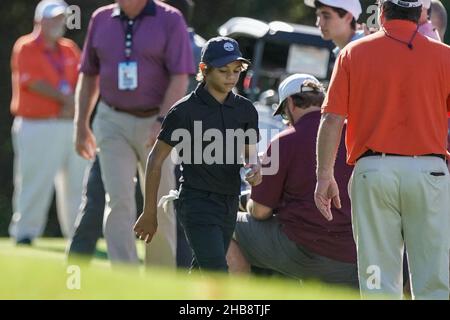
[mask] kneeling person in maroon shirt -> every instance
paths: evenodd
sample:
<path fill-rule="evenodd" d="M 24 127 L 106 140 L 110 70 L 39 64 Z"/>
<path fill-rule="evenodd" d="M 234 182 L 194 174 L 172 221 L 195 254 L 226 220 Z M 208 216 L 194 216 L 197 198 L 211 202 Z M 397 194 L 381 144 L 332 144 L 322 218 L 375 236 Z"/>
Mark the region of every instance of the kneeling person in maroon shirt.
<path fill-rule="evenodd" d="M 340 190 L 345 190 L 341 196 L 341 209 L 332 208 L 334 218 L 331 222 L 321 219 L 314 202 L 316 160 L 315 155 L 315 143 L 321 115 L 320 107 L 324 98 L 323 88 L 319 81 L 312 76 L 304 74 L 294 74 L 280 83 L 279 92 L 280 105 L 274 114 L 280 114 L 290 123 L 290 127 L 279 134 L 271 143 L 266 154 L 274 161 L 274 152 L 279 152 L 279 171 L 273 175 L 266 175 L 260 185 L 252 188 L 251 197 L 247 207 L 247 212 L 239 212 L 234 241 L 230 246 L 227 257 L 230 272 L 249 272 L 251 266 L 272 270 L 295 279 L 314 279 L 340 285 L 358 286 L 356 259 L 356 250 L 352 232 L 350 202 L 346 189 L 352 170 L 345 162 L 345 148 L 342 141 L 337 157 L 335 174 Z"/>

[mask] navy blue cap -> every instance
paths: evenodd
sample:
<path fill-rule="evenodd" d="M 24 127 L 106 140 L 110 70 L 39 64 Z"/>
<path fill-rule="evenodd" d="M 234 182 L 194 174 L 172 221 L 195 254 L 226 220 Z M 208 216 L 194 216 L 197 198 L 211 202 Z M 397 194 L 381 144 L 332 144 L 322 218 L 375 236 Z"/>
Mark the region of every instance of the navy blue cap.
<path fill-rule="evenodd" d="M 216 37 L 209 40 L 204 46 L 202 52 L 201 61 L 213 67 L 218 68 L 222 67 L 232 62 L 237 61 L 241 61 L 250 65 L 250 61 L 242 57 L 242 54 L 239 48 L 237 41 L 231 38 L 225 37 Z"/>

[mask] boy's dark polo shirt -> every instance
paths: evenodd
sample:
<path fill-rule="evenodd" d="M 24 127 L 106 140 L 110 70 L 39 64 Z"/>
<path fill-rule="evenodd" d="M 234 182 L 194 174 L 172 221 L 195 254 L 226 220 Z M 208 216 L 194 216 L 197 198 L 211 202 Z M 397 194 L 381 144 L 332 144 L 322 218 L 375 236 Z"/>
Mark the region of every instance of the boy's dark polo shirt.
<path fill-rule="evenodd" d="M 191 163 L 182 163 L 182 186 L 227 195 L 239 195 L 241 183 L 239 171 L 242 165 L 236 139 L 234 139 L 234 156 L 231 162 L 226 160 L 228 156 L 232 155 L 233 144 L 226 142 L 226 129 L 241 129 L 245 132 L 253 128 L 255 134 L 255 139 L 246 139 L 245 144 L 256 144 L 259 139 L 258 120 L 258 114 L 250 100 L 231 92 L 222 105 L 216 100 L 204 89 L 204 85 L 200 84 L 196 90 L 173 106 L 165 118 L 158 138 L 173 147 L 177 147 L 178 152 L 185 143 L 183 138 L 171 136 L 176 129 L 185 129 L 191 137 Z M 206 148 L 210 145 L 206 153 L 211 155 L 212 141 L 202 141 L 203 134 L 209 129 L 215 129 L 220 131 L 224 142 L 216 142 L 223 152 L 222 164 L 215 163 L 207 164 L 202 156 Z M 201 131 L 194 133 L 194 121 L 199 128 L 199 120 L 201 124 Z M 199 145 L 196 153 L 193 144 Z"/>

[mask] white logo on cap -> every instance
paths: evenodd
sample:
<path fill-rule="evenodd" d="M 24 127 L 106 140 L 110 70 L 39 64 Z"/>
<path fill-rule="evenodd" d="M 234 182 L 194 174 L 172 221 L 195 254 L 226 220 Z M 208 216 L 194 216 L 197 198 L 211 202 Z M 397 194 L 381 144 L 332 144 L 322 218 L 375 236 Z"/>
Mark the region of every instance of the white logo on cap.
<path fill-rule="evenodd" d="M 227 41 L 224 45 L 224 48 L 225 50 L 230 52 L 234 50 L 234 47 L 232 43 L 228 42 Z"/>

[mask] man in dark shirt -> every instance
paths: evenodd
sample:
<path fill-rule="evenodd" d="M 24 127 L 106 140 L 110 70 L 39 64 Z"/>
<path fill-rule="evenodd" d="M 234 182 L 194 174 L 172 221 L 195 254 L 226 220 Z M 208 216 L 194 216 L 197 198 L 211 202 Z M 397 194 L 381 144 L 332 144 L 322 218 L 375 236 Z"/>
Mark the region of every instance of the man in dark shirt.
<path fill-rule="evenodd" d="M 321 115 L 320 106 L 324 98 L 323 86 L 313 76 L 302 74 L 295 74 L 284 80 L 279 87 L 279 106 L 275 114 L 281 114 L 292 125 L 274 139 L 266 153 L 274 160 L 274 152 L 279 152 L 279 171 L 273 175 L 265 175 L 262 184 L 252 188 L 251 198 L 247 207 L 249 213 L 239 213 L 234 239 L 227 255 L 230 272 L 245 272 L 250 270 L 250 265 L 275 271 L 290 277 L 301 279 L 315 278 L 327 282 L 344 285 L 357 286 L 356 250 L 352 234 L 350 202 L 347 193 L 342 194 L 342 209 L 334 209 L 335 220 L 329 222 L 319 216 L 314 202 L 315 176 L 316 163 L 315 156 L 315 142 Z M 337 181 L 344 191 L 351 174 L 351 168 L 345 164 L 345 148 L 341 144 L 336 165 Z"/>

